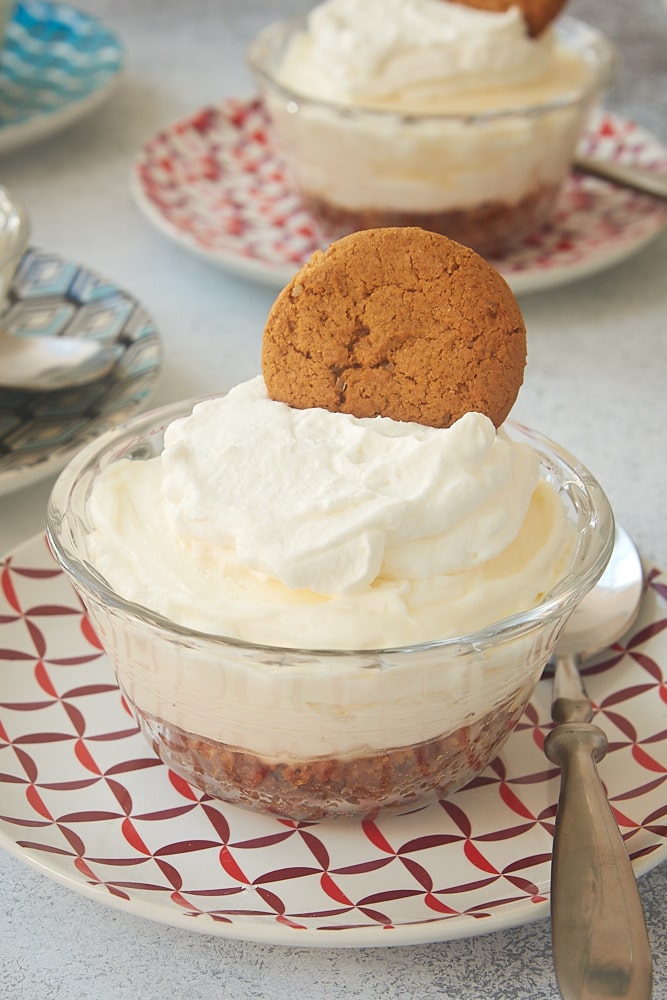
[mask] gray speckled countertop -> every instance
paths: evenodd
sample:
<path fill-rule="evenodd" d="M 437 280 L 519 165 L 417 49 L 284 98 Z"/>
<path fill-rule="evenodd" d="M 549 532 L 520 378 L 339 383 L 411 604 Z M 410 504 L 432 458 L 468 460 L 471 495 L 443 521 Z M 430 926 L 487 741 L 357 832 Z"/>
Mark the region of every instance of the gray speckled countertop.
<path fill-rule="evenodd" d="M 127 72 L 116 94 L 92 117 L 43 142 L 0 157 L 0 182 L 13 189 L 30 208 L 34 244 L 86 263 L 136 293 L 156 319 L 165 343 L 166 363 L 155 397 L 156 403 L 222 390 L 258 371 L 262 324 L 275 292 L 223 272 L 168 242 L 141 218 L 127 191 L 132 156 L 157 129 L 223 96 L 252 91 L 242 56 L 246 44 L 263 23 L 305 2 L 206 0 L 80 0 L 79 6 L 106 19 L 128 46 Z M 336 998 L 492 1000 L 553 1000 L 558 994 L 550 963 L 549 920 L 468 939 L 397 948 L 311 949 L 264 945 L 192 933 L 100 905 L 54 882 L 1 850 L 2 904 L 0 918 L 0 996 L 9 1000 L 160 1000 Z M 667 374 L 667 232 L 621 265 L 566 286 L 525 296 L 521 301 L 529 332 L 529 367 L 515 414 L 575 451 L 604 484 L 619 516 L 651 562 L 667 568 L 665 425 L 664 381 Z M 658 0 L 612 3 L 607 0 L 571 0 L 571 12 L 609 31 L 619 50 L 617 79 L 606 103 L 667 141 L 667 8 Z M 50 480 L 0 498 L 0 550 L 5 552 L 42 529 Z M 667 867 L 663 864 L 639 880 L 655 958 L 655 998 L 667 997 Z"/>

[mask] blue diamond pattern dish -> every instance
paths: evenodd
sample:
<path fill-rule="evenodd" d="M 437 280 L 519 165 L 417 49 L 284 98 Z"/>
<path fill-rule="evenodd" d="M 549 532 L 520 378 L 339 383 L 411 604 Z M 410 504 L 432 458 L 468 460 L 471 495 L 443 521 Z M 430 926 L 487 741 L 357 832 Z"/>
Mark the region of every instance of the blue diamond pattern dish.
<path fill-rule="evenodd" d="M 0 153 L 45 136 L 72 123 L 98 106 L 108 95 L 119 78 L 124 62 L 123 46 L 115 35 L 99 20 L 66 4 L 52 3 L 41 0 L 23 0 L 16 4 L 6 29 L 0 57 Z"/>
<path fill-rule="evenodd" d="M 63 335 L 95 339 L 122 347 L 122 354 L 108 375 L 90 384 L 76 388 L 40 393 L 0 388 L 0 496 L 56 472 L 65 465 L 71 455 L 89 440 L 116 425 L 144 407 L 157 379 L 162 359 L 161 341 L 153 323 L 145 310 L 133 296 L 82 266 L 64 260 L 53 254 L 30 248 L 24 255 L 12 281 L 0 320 L 5 331 L 16 336 Z"/>

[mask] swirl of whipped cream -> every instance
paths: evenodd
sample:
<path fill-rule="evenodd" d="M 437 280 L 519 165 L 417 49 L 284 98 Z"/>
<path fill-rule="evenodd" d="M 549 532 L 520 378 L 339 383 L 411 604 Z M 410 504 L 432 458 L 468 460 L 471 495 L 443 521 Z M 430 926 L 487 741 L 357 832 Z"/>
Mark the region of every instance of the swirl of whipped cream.
<path fill-rule="evenodd" d="M 176 421 L 167 429 L 162 457 L 163 493 L 174 532 L 181 541 L 233 550 L 241 564 L 292 587 L 331 597 L 361 592 L 380 576 L 393 579 L 420 579 L 468 570 L 497 556 L 519 532 L 538 478 L 537 455 L 527 446 L 508 443 L 484 415 L 469 413 L 446 430 L 381 417 L 362 419 L 317 408 L 299 410 L 269 399 L 261 376 L 232 390 L 227 396 L 199 404 L 189 418 Z"/>
<path fill-rule="evenodd" d="M 381 418 L 363 419 L 319 409 L 296 410 L 270 399 L 260 376 L 219 397 L 198 404 L 191 415 L 167 427 L 162 454 L 146 461 L 116 461 L 103 470 L 88 501 L 93 528 L 87 546 L 92 563 L 119 594 L 193 629 L 274 645 L 364 649 L 426 641 L 469 632 L 534 605 L 561 577 L 569 555 L 571 537 L 564 506 L 555 490 L 539 476 L 538 456 L 529 446 L 512 441 L 482 414 L 470 413 L 445 430 Z"/>
<path fill-rule="evenodd" d="M 441 0 L 327 0 L 309 13 L 306 29 L 295 36 L 286 53 L 279 74 L 281 82 L 303 95 L 340 103 L 389 103 L 394 107 L 472 90 L 533 84 L 545 73 L 555 43 L 550 29 L 537 38 L 529 37 L 521 11 L 515 6 L 504 12 L 489 12 Z"/>

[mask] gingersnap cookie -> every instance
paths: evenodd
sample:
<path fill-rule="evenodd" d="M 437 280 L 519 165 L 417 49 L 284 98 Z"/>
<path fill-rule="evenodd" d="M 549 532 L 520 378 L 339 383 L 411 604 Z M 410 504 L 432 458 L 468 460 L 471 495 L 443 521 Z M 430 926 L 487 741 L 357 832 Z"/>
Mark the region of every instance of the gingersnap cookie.
<path fill-rule="evenodd" d="M 536 37 L 555 19 L 566 4 L 567 0 L 449 0 L 457 3 L 478 9 L 494 12 L 503 12 L 516 5 L 521 10 L 531 35 Z"/>
<path fill-rule="evenodd" d="M 317 251 L 277 297 L 267 319 L 262 348 L 262 368 L 269 396 L 298 409 L 318 407 L 362 417 L 384 416 L 446 428 L 468 411 L 484 412 L 498 427 L 506 418 L 522 385 L 526 356 L 525 326 L 517 301 L 504 279 L 477 253 L 439 234 L 414 227 L 397 227 L 361 231 L 342 238 L 323 251 Z"/>

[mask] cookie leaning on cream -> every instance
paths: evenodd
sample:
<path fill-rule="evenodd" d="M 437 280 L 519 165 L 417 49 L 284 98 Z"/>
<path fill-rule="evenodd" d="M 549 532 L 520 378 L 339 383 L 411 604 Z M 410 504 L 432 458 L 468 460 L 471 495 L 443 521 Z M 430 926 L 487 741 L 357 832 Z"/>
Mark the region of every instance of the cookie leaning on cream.
<path fill-rule="evenodd" d="M 490 12 L 501 12 L 506 11 L 513 7 L 518 7 L 522 14 L 532 36 L 536 37 L 544 31 L 546 27 L 553 22 L 566 5 L 567 0 L 448 0 L 451 2 Z"/>
<path fill-rule="evenodd" d="M 525 330 L 518 305 L 505 281 L 475 253 L 438 234 L 403 227 L 356 233 L 313 257 L 278 297 L 267 319 L 262 360 L 264 375 L 197 405 L 190 415 L 169 424 L 160 456 L 145 462 L 116 462 L 100 475 L 88 503 L 95 525 L 88 542 L 92 563 L 125 598 L 149 605 L 168 619 L 198 630 L 283 647 L 367 649 L 435 640 L 466 633 L 533 606 L 562 576 L 571 536 L 563 506 L 554 488 L 540 477 L 538 454 L 500 428 L 521 386 L 526 353 Z"/>
<path fill-rule="evenodd" d="M 522 315 L 511 289 L 497 271 L 472 250 L 442 236 L 413 226 L 360 231 L 333 243 L 325 252 L 317 251 L 280 293 L 270 312 L 263 335 L 262 367 L 269 396 L 299 409 L 315 406 L 364 418 L 380 415 L 437 427 L 448 427 L 467 412 L 485 413 L 498 428 L 507 417 L 521 387 L 526 359 L 526 335 Z"/>

